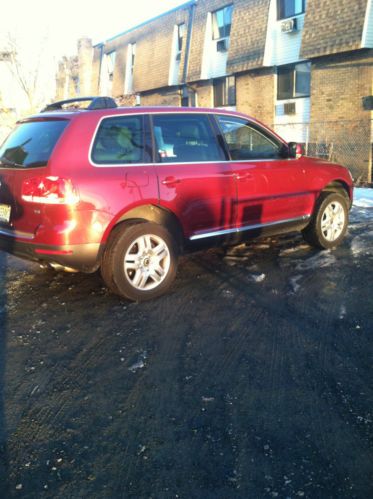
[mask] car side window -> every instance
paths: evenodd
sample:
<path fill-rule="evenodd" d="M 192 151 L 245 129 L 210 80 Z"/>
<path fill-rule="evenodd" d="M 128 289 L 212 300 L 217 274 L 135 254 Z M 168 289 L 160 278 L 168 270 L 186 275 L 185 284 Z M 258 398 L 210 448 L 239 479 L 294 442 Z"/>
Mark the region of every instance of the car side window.
<path fill-rule="evenodd" d="M 127 164 L 140 163 L 144 162 L 144 154 L 145 150 L 144 141 L 144 133 L 143 116 L 120 116 L 103 119 L 100 125 L 96 135 L 92 150 L 92 159 L 95 164 Z"/>
<path fill-rule="evenodd" d="M 232 160 L 276 159 L 281 157 L 281 144 L 270 138 L 263 132 L 243 119 L 222 115 L 217 117 L 221 129 L 229 150 L 230 155 Z"/>
<path fill-rule="evenodd" d="M 156 146 L 158 154 L 158 162 L 167 163 L 200 162 L 209 162 L 225 160 L 224 152 L 217 140 L 209 120 L 208 116 L 195 114 L 178 114 L 159 114 L 153 116 L 153 127 Z"/>

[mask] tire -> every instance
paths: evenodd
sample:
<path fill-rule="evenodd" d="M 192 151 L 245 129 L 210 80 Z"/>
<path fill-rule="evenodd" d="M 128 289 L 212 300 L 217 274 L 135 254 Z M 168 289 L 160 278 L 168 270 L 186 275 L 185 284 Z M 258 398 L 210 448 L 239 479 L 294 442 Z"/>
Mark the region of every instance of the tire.
<path fill-rule="evenodd" d="M 333 248 L 339 245 L 343 239 L 347 231 L 349 214 L 348 203 L 344 195 L 334 192 L 323 192 L 317 201 L 315 210 L 310 223 L 303 231 L 303 236 L 306 241 L 313 246 L 323 249 L 328 249 Z"/>
<path fill-rule="evenodd" d="M 153 299 L 165 293 L 171 285 L 176 275 L 178 258 L 175 240 L 166 228 L 155 223 L 145 222 L 132 225 L 122 225 L 115 229 L 109 242 L 102 259 L 101 274 L 105 283 L 112 292 L 128 299 L 139 302 Z"/>

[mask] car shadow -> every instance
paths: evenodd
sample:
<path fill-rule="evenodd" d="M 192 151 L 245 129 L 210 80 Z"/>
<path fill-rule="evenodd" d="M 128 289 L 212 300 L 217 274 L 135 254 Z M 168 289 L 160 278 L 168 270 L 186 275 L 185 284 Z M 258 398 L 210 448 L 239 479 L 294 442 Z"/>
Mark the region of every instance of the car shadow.
<path fill-rule="evenodd" d="M 7 443 L 7 436 L 5 410 L 5 376 L 6 368 L 7 346 L 7 304 L 6 281 L 7 273 L 6 258 L 4 254 L 0 254 L 0 497 L 8 497 L 8 466 Z"/>

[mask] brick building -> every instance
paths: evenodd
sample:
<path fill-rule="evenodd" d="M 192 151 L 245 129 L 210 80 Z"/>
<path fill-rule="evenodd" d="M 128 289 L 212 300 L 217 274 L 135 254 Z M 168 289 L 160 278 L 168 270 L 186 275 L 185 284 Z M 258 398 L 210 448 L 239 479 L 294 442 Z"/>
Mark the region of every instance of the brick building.
<path fill-rule="evenodd" d="M 76 65 L 66 60 L 60 67 L 58 78 L 58 98 L 89 93 L 113 96 L 126 105 L 180 105 L 233 108 L 251 115 L 270 125 L 286 139 L 305 143 L 308 153 L 342 162 L 351 168 L 356 180 L 372 181 L 373 92 L 373 0 L 192 0 L 156 18 L 92 47 L 87 39 L 80 42 Z"/>

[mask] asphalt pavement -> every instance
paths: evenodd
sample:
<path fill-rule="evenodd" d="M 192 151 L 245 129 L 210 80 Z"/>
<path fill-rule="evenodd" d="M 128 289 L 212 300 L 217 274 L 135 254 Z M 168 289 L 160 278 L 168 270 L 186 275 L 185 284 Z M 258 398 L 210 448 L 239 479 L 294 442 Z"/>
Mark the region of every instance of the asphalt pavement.
<path fill-rule="evenodd" d="M 299 235 L 265 239 L 224 251 L 219 249 L 192 254 L 181 260 L 177 279 L 169 294 L 151 302 L 136 305 L 109 294 L 98 275 L 68 274 L 49 271 L 0 253 L 0 497 L 53 498 L 227 498 L 367 498 L 373 495 L 372 411 L 373 255 L 373 208 L 353 207 L 348 237 L 338 249 L 319 252 L 307 246 Z"/>

